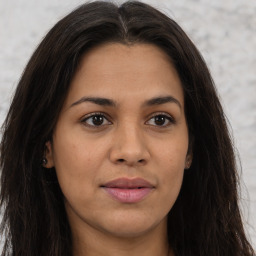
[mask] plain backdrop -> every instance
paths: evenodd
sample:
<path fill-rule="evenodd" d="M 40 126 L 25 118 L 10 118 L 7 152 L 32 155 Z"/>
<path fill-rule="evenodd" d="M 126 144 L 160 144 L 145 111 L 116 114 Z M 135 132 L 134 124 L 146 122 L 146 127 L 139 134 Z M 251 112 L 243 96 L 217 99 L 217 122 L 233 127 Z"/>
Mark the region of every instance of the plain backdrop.
<path fill-rule="evenodd" d="M 219 92 L 227 116 L 229 120 L 237 149 L 240 155 L 242 170 L 241 176 L 242 184 L 241 204 L 244 210 L 244 222 L 256 249 L 256 124 L 256 0 L 158 0 L 144 0 L 144 2 L 149 3 L 156 7 L 177 21 L 190 37 L 201 52 L 209 67 Z M 0 124 L 2 124 L 13 93 L 25 66 L 35 48 L 49 29 L 62 17 L 77 6 L 85 2 L 80 0 L 46 0 L 42 1 L 30 0 L 0 0 Z M 114 1 L 120 3 L 124 1 Z"/>

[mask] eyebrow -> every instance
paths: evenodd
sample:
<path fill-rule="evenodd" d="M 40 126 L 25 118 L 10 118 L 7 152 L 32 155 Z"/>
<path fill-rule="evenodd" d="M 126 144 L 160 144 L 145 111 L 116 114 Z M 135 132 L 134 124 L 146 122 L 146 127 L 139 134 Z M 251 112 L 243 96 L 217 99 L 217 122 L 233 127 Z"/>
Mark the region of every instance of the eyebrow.
<path fill-rule="evenodd" d="M 156 97 L 148 100 L 143 104 L 147 106 L 158 105 L 169 103 L 174 103 L 178 105 L 180 109 L 181 108 L 182 109 L 181 103 L 175 98 L 172 96 L 165 96 L 161 97 Z"/>
<path fill-rule="evenodd" d="M 97 97 L 82 97 L 82 98 L 72 104 L 70 107 L 72 107 L 76 105 L 80 104 L 84 102 L 91 102 L 98 105 L 105 106 L 113 106 L 113 107 L 117 105 L 113 100 L 105 98 Z"/>
<path fill-rule="evenodd" d="M 83 97 L 77 101 L 73 103 L 72 103 L 70 107 L 72 107 L 85 102 L 91 102 L 95 104 L 103 106 L 107 106 L 116 107 L 117 105 L 117 103 L 111 99 L 99 97 Z M 143 105 L 146 106 L 160 105 L 168 103 L 174 103 L 178 105 L 180 109 L 181 108 L 182 108 L 181 104 L 177 99 L 172 96 L 162 96 L 158 97 L 152 98 L 146 101 L 145 101 Z"/>

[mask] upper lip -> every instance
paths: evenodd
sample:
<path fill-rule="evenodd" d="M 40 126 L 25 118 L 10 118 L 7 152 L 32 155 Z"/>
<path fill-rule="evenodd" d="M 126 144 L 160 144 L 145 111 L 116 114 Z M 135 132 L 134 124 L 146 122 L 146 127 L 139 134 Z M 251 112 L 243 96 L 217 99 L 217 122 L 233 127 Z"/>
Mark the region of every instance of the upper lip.
<path fill-rule="evenodd" d="M 113 188 L 134 189 L 135 188 L 154 188 L 154 186 L 148 181 L 142 178 L 117 178 L 119 179 L 115 179 L 104 184 L 102 187 Z"/>

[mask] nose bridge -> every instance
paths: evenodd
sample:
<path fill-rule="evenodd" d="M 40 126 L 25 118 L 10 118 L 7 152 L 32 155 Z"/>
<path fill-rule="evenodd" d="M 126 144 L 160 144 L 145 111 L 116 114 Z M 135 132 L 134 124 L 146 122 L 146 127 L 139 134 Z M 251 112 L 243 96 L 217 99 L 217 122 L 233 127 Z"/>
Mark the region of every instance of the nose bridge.
<path fill-rule="evenodd" d="M 133 123 L 133 124 L 122 125 L 118 130 L 119 134 L 120 133 L 119 138 L 120 142 L 120 146 L 125 150 L 130 150 L 135 152 L 137 148 L 137 150 L 142 146 L 141 144 L 143 143 L 142 139 L 142 135 L 140 129 L 137 125 Z"/>
<path fill-rule="evenodd" d="M 128 122 L 123 122 L 116 128 L 111 155 L 112 161 L 117 162 L 124 162 L 127 164 L 145 163 L 147 161 L 149 154 L 147 150 L 146 143 L 143 133 L 138 123 L 134 121 L 126 121 Z"/>

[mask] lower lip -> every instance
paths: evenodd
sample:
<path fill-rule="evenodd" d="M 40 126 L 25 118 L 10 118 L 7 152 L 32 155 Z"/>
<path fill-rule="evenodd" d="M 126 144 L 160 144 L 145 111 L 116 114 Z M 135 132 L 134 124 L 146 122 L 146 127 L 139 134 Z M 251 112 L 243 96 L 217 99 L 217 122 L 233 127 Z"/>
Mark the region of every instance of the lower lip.
<path fill-rule="evenodd" d="M 144 188 L 136 189 L 138 188 L 132 189 L 113 188 L 104 187 L 105 191 L 112 197 L 117 200 L 123 203 L 134 203 L 139 202 L 145 198 L 153 189 L 154 188 Z"/>

